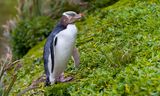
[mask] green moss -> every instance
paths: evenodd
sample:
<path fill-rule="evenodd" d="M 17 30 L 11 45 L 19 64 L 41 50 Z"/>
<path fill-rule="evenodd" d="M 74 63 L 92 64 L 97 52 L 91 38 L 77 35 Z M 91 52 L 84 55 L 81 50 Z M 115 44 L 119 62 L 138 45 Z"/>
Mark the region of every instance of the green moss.
<path fill-rule="evenodd" d="M 60 83 L 44 88 L 43 86 L 33 92 L 40 92 L 45 93 L 46 96 L 67 96 L 94 96 L 98 95 L 102 96 L 127 95 L 135 95 L 135 94 L 139 96 L 148 95 L 158 96 L 160 93 L 160 85 L 159 87 L 160 79 L 159 71 L 160 65 L 159 59 L 160 57 L 160 44 L 159 40 L 160 36 L 159 32 L 160 20 L 159 13 L 160 15 L 160 4 L 155 0 L 150 1 L 148 0 L 143 1 L 135 0 L 120 0 L 120 1 L 111 6 L 102 9 L 98 9 L 94 12 L 90 13 L 86 16 L 85 20 L 77 24 L 79 29 L 77 41 L 77 45 L 80 51 L 80 57 L 81 63 L 79 69 L 75 70 L 73 67 L 72 61 L 70 61 L 69 65 L 66 71 L 66 75 L 70 75 L 74 76 L 74 80 L 69 83 Z M 43 50 L 44 40 L 42 43 L 36 46 L 31 50 L 28 53 L 23 59 L 24 65 L 25 66 L 19 74 L 19 80 L 14 89 L 17 89 L 19 85 L 23 88 L 30 84 L 30 82 L 42 74 L 43 72 L 42 52 Z M 25 94 L 29 95 L 30 93 Z M 31 68 L 35 68 L 34 70 Z"/>

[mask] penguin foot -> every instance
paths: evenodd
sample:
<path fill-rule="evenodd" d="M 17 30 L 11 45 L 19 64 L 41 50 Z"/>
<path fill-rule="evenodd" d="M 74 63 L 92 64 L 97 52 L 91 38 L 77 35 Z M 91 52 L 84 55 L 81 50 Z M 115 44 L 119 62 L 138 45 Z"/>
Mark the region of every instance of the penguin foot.
<path fill-rule="evenodd" d="M 65 73 L 62 73 L 57 80 L 59 82 L 67 82 L 73 80 L 73 77 L 66 77 L 65 79 L 64 74 Z"/>
<path fill-rule="evenodd" d="M 68 82 L 74 79 L 72 78 L 74 77 L 67 77 L 59 80 L 61 81 L 59 82 Z"/>

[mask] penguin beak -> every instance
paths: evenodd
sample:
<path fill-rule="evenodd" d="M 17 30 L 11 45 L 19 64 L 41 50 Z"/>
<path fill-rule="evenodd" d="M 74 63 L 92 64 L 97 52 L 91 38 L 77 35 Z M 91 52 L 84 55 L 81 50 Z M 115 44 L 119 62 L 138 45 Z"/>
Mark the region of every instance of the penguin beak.
<path fill-rule="evenodd" d="M 84 15 L 85 14 L 80 13 L 78 14 L 73 18 L 77 19 L 81 19 Z"/>

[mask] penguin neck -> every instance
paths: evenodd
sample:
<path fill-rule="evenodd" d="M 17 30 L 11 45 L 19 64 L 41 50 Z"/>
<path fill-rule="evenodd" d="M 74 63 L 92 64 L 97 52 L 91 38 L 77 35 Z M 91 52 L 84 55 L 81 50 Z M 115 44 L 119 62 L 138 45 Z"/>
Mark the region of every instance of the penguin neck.
<path fill-rule="evenodd" d="M 68 24 L 66 28 L 75 27 L 75 24 Z"/>
<path fill-rule="evenodd" d="M 52 35 L 54 35 L 67 28 L 67 26 L 65 26 L 59 22 L 56 26 L 52 31 Z"/>
<path fill-rule="evenodd" d="M 75 26 L 75 24 L 74 23 L 70 24 L 67 24 L 66 27 L 63 23 L 59 22 L 56 26 L 54 30 L 53 31 L 54 34 L 56 34 L 65 29 L 72 28 L 76 27 Z"/>
<path fill-rule="evenodd" d="M 60 27 L 64 29 L 66 29 L 67 26 L 65 25 L 61 22 L 60 21 L 57 25 L 58 28 L 60 28 Z"/>

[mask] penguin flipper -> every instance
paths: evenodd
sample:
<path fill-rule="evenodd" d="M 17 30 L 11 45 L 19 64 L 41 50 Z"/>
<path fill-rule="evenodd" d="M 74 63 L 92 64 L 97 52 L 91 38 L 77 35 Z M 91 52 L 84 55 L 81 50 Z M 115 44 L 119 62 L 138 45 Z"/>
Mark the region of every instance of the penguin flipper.
<path fill-rule="evenodd" d="M 80 61 L 78 49 L 75 47 L 73 50 L 72 55 L 74 62 L 74 66 L 77 68 L 79 65 Z"/>

